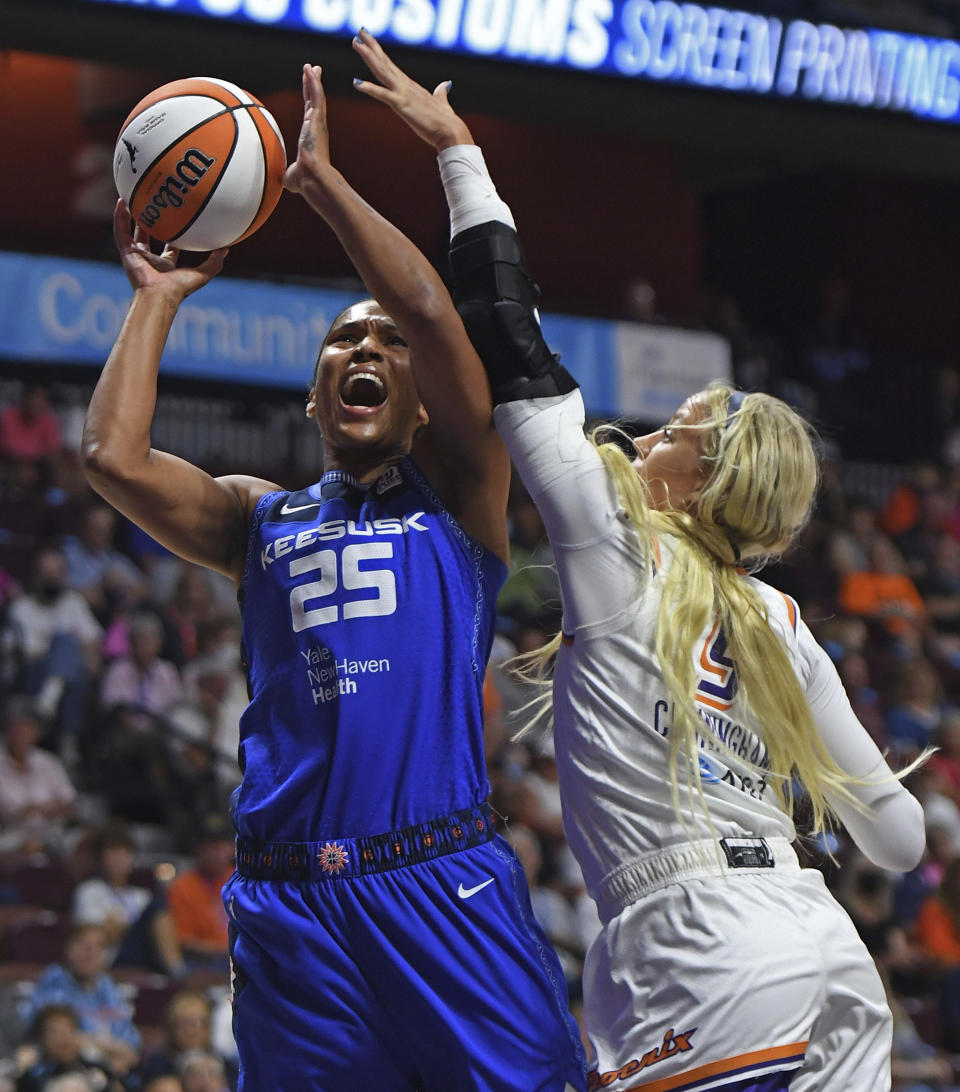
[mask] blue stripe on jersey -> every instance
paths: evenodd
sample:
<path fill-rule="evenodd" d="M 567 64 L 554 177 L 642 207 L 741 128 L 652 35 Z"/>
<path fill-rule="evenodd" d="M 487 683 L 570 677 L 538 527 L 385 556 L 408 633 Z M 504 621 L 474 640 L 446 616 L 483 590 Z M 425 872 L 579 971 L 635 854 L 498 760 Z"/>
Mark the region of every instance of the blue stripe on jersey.
<path fill-rule="evenodd" d="M 243 633 L 252 697 L 240 723 L 241 788 L 234 795 L 234 820 L 241 835 L 262 840 L 298 842 L 368 835 L 401 828 L 483 802 L 489 791 L 483 753 L 482 683 L 493 634 L 496 595 L 507 574 L 504 563 L 466 535 L 409 459 L 404 460 L 367 489 L 353 486 L 348 476 L 334 471 L 306 491 L 268 494 L 259 503 L 252 518 L 243 586 Z"/>

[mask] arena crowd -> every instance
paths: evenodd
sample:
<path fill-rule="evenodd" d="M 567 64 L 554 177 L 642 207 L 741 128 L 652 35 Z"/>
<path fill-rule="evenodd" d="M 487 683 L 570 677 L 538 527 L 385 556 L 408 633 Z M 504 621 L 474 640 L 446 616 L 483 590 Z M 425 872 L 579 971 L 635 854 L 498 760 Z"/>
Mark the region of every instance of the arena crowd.
<path fill-rule="evenodd" d="M 227 801 L 241 774 L 237 763 L 238 719 L 247 701 L 236 596 L 228 581 L 173 557 L 115 514 L 86 485 L 67 424 L 70 411 L 38 384 L 22 386 L 0 411 L 0 689 L 3 693 L 0 791 L 0 1088 L 9 1092 L 222 1092 L 236 1087 L 236 1055 L 230 1031 L 227 925 L 218 893 L 234 859 Z M 893 1064 L 896 1092 L 960 1090 L 960 429 L 960 380 L 944 368 L 923 446 L 911 448 L 914 462 L 866 466 L 843 447 L 861 424 L 859 390 L 871 373 L 870 350 L 844 312 L 842 286 L 836 286 L 804 343 L 786 347 L 747 328 L 732 298 L 707 297 L 697 324 L 723 334 L 731 343 L 735 380 L 746 389 L 768 389 L 804 408 L 827 435 L 818 507 L 798 546 L 761 577 L 796 598 L 809 625 L 835 662 L 860 720 L 898 766 L 931 744 L 939 750 L 908 782 L 926 815 L 927 851 L 919 867 L 905 875 L 883 872 L 856 855 L 844 833 L 799 843 L 808 864 L 822 869 L 872 952 L 888 989 L 896 1024 Z M 495 814 L 524 864 L 536 914 L 561 958 L 576 1011 L 583 957 L 600 923 L 564 838 L 552 738 L 543 727 L 517 740 L 532 690 L 511 671 L 510 657 L 543 644 L 559 626 L 559 599 L 542 523 L 517 481 L 510 500 L 512 570 L 499 600 L 498 632 L 485 683 L 486 750 Z M 640 281 L 629 318 L 658 322 L 653 287 Z"/>

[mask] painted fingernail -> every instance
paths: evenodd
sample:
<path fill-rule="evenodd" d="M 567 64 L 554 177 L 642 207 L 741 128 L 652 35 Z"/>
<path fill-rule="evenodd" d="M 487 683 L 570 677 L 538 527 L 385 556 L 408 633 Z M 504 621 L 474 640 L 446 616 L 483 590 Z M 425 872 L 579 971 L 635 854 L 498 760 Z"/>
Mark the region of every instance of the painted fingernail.
<path fill-rule="evenodd" d="M 448 92 L 449 93 L 452 88 L 453 84 L 453 80 L 448 80 L 445 85 L 447 93 Z"/>
<path fill-rule="evenodd" d="M 363 82 L 362 79 L 355 77 L 353 81 L 354 86 L 358 87 L 362 85 Z"/>

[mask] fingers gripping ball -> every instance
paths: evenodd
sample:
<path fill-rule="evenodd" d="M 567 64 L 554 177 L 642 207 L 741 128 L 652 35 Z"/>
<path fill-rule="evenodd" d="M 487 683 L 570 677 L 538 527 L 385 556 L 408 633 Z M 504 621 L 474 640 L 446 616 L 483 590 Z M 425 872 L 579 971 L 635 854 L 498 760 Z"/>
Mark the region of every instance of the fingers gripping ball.
<path fill-rule="evenodd" d="M 188 78 L 167 83 L 142 99 L 124 122 L 115 149 L 113 167 L 115 183 L 134 220 L 155 238 L 184 250 L 207 251 L 234 244 L 254 233 L 272 213 L 283 189 L 286 155 L 282 136 L 274 119 L 258 100 L 232 83 L 213 78 Z"/>

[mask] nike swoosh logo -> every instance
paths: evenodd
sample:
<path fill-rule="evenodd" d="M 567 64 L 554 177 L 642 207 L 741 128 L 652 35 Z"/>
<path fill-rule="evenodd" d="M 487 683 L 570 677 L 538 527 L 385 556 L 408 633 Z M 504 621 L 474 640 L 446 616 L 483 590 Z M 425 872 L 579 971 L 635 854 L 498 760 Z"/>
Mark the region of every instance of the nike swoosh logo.
<path fill-rule="evenodd" d="M 313 508 L 319 507 L 321 502 L 315 502 L 305 505 L 291 507 L 285 502 L 280 511 L 282 515 L 287 515 Z"/>
<path fill-rule="evenodd" d="M 471 888 L 465 888 L 461 881 L 457 893 L 461 899 L 469 898 L 490 884 L 494 882 L 494 878 L 490 878 L 485 881 Z"/>

